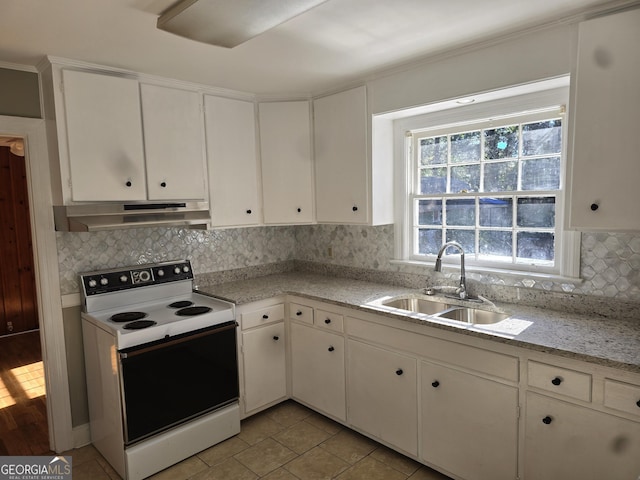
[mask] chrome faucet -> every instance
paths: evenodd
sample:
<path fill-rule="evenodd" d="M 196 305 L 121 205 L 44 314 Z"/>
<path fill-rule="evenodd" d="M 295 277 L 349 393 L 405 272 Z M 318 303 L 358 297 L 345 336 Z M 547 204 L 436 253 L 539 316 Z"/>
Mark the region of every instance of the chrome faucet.
<path fill-rule="evenodd" d="M 461 273 L 460 278 L 459 287 L 456 291 L 460 299 L 467 299 L 466 281 L 465 270 L 465 260 L 463 247 L 457 242 L 453 241 L 449 241 L 442 245 L 438 253 L 435 265 L 435 272 L 442 272 L 442 262 L 441 258 L 445 251 L 449 247 L 454 247 L 460 251 L 460 263 Z"/>

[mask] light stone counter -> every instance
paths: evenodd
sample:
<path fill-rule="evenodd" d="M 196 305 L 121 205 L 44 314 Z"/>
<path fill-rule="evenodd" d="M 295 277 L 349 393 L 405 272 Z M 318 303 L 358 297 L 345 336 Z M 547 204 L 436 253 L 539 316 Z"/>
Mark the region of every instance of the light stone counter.
<path fill-rule="evenodd" d="M 413 322 L 492 340 L 499 342 L 624 370 L 640 374 L 640 311 L 636 318 L 615 318 L 596 315 L 582 315 L 504 303 L 491 303 L 482 307 L 511 314 L 509 318 L 492 325 L 469 325 L 447 320 L 440 320 L 421 314 L 408 315 L 398 310 L 382 306 L 380 302 L 385 298 L 403 295 L 420 295 L 422 290 L 296 271 L 212 285 L 199 284 L 200 292 L 218 297 L 240 305 L 281 295 L 289 294 Z"/>

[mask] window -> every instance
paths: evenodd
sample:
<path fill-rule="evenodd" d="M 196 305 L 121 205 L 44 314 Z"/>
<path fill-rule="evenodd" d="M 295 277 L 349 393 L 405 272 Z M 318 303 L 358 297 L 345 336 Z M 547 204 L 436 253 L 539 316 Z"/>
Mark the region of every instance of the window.
<path fill-rule="evenodd" d="M 397 122 L 404 136 L 404 172 L 406 189 L 401 200 L 404 209 L 402 231 L 404 251 L 400 254 L 406 261 L 433 262 L 441 246 L 447 241 L 456 241 L 462 245 L 468 265 L 479 268 L 567 276 L 575 276 L 576 235 L 562 230 L 564 202 L 564 141 L 566 126 L 562 95 L 542 95 L 541 107 L 535 109 L 537 95 L 530 96 L 522 105 L 517 97 L 473 108 L 457 108 L 455 114 L 440 112 Z M 547 105 L 554 96 L 555 104 Z"/>

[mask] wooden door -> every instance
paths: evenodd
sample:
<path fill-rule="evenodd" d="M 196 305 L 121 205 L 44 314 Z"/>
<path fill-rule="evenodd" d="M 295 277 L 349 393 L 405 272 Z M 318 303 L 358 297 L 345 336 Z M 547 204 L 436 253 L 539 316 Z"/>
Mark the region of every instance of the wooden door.
<path fill-rule="evenodd" d="M 26 174 L 26 163 L 24 158 L 12 154 L 7 147 L 0 147 L 0 256 L 2 264 L 0 268 L 0 336 L 31 330 L 38 328 L 34 267 Z"/>

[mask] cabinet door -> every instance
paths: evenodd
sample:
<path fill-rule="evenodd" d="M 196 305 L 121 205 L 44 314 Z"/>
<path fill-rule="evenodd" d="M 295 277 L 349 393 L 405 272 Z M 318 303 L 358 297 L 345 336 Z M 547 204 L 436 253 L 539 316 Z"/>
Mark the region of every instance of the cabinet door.
<path fill-rule="evenodd" d="M 370 180 L 367 165 L 367 111 L 365 86 L 318 99 L 314 101 L 314 127 L 316 206 L 316 218 L 317 222 L 338 223 L 366 223 L 368 207 L 367 196 L 367 184 Z"/>
<path fill-rule="evenodd" d="M 638 130 L 640 119 L 640 57 L 637 50 L 640 43 L 640 9 L 587 21 L 581 24 L 579 30 L 579 52 L 576 79 L 574 110 L 574 130 L 570 196 L 571 204 L 569 225 L 578 229 L 617 230 L 640 230 L 640 216 L 637 191 L 640 180 L 640 137 Z"/>
<path fill-rule="evenodd" d="M 346 417 L 345 382 L 344 340 L 342 336 L 303 325 L 291 323 L 291 344 L 292 392 L 294 399 L 298 399 L 307 404 L 338 419 L 344 421 Z"/>
<path fill-rule="evenodd" d="M 249 412 L 275 401 L 286 397 L 286 366 L 284 321 L 275 324 L 264 326 L 242 333 L 244 386 L 244 399 L 245 411 Z"/>
<path fill-rule="evenodd" d="M 63 70 L 64 103 L 73 201 L 129 201 L 146 200 L 145 163 L 142 134 L 139 87 L 136 80 L 119 77 L 69 70 Z"/>
<path fill-rule="evenodd" d="M 148 199 L 153 200 L 206 200 L 203 130 L 200 95 L 196 92 L 182 90 L 152 85 L 142 84 L 141 90 L 148 191 Z"/>
<path fill-rule="evenodd" d="M 592 480 L 611 480 L 636 479 L 640 473 L 640 423 L 634 422 L 529 392 L 527 395 L 524 456 L 524 476 L 528 480 L 569 479 Z"/>
<path fill-rule="evenodd" d="M 513 387 L 445 367 L 421 361 L 422 459 L 466 479 L 513 480 L 517 475 L 518 431 L 518 389 Z M 568 478 L 559 476 L 546 478 Z"/>
<path fill-rule="evenodd" d="M 234 226 L 259 224 L 261 220 L 261 208 L 258 199 L 257 160 L 254 104 L 249 102 L 212 96 L 205 96 L 205 110 L 207 145 L 207 156 L 209 172 L 210 207 L 212 226 Z"/>
<path fill-rule="evenodd" d="M 417 368 L 415 359 L 356 341 L 348 340 L 348 393 L 349 403 L 348 420 L 350 424 L 411 454 L 417 455 L 418 422 L 417 417 Z"/>
<path fill-rule="evenodd" d="M 271 224 L 310 223 L 313 219 L 313 194 L 309 103 L 305 101 L 288 102 L 260 103 L 259 110 L 260 146 L 262 165 L 262 176 L 264 223 Z"/>

